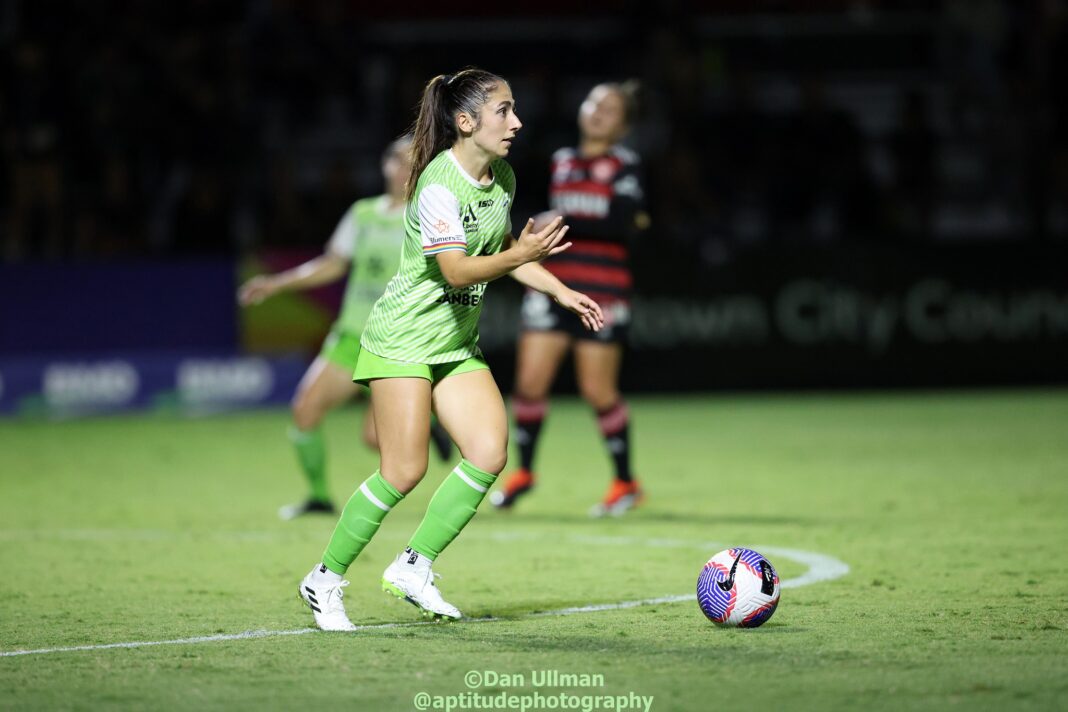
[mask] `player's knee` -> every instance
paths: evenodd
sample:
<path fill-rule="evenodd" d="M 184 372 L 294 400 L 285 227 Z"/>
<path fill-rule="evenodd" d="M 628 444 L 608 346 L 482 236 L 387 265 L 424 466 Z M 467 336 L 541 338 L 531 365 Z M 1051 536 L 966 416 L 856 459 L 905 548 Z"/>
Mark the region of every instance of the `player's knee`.
<path fill-rule="evenodd" d="M 507 462 L 507 438 L 499 439 L 486 438 L 478 442 L 470 444 L 463 449 L 463 457 L 480 469 L 495 475 L 500 473 L 504 468 Z"/>
<path fill-rule="evenodd" d="M 427 458 L 415 459 L 389 464 L 383 462 L 380 471 L 384 479 L 400 492 L 406 494 L 416 487 L 425 475 L 428 463 Z"/>
<path fill-rule="evenodd" d="M 322 420 L 323 414 L 322 409 L 315 403 L 313 399 L 303 394 L 299 394 L 292 402 L 291 407 L 292 418 L 297 428 L 303 431 L 308 431 L 313 429 L 319 425 Z"/>
<path fill-rule="evenodd" d="M 519 399 L 525 401 L 537 403 L 543 401 L 547 401 L 549 396 L 548 389 L 527 389 L 517 388 L 515 391 L 514 396 Z"/>
<path fill-rule="evenodd" d="M 516 397 L 526 400 L 541 400 L 546 398 L 548 394 L 548 388 L 545 384 L 546 379 L 532 374 L 528 376 L 521 373 L 517 375 L 514 393 Z"/>
<path fill-rule="evenodd" d="M 604 386 L 600 384 L 590 384 L 580 383 L 579 388 L 582 398 L 592 407 L 597 411 L 601 411 L 611 407 L 617 403 L 621 398 L 619 391 L 614 388 Z"/>

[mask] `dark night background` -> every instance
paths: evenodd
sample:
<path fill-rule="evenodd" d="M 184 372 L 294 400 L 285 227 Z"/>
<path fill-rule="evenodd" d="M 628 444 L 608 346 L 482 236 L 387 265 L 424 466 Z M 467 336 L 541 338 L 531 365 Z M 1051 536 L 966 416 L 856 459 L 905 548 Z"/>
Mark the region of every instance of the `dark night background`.
<path fill-rule="evenodd" d="M 566 2 L 512 3 L 502 9 L 405 2 L 386 6 L 348 1 L 52 2 L 5 2 L 0 19 L 0 152 L 0 357 L 87 356 L 119 350 L 246 351 L 231 294 L 239 262 L 251 255 L 316 252 L 352 200 L 381 191 L 378 158 L 384 145 L 409 125 L 423 84 L 433 75 L 476 64 L 509 78 L 525 126 L 510 158 L 520 182 L 513 220 L 545 209 L 549 153 L 575 141 L 577 105 L 593 83 L 636 77 L 644 83 L 644 110 L 628 142 L 643 156 L 652 226 L 634 246 L 638 322 L 626 377 L 632 388 L 936 385 L 1063 382 L 1068 374 L 1068 115 L 1068 6 L 1056 1 L 591 2 L 580 12 Z M 496 312 L 488 307 L 482 338 L 506 386 L 518 290 L 502 284 Z"/>

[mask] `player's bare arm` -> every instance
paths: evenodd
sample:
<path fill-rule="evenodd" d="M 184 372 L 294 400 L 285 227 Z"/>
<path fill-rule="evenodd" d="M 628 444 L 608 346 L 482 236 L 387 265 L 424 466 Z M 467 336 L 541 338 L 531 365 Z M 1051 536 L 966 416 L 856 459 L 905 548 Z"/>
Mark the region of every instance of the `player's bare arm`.
<path fill-rule="evenodd" d="M 350 262 L 349 258 L 331 252 L 327 252 L 294 268 L 276 274 L 258 275 L 245 282 L 238 290 L 238 301 L 243 306 L 259 304 L 278 293 L 285 291 L 297 291 L 317 287 L 337 281 L 348 273 Z"/>
<path fill-rule="evenodd" d="M 551 297 L 559 304 L 579 316 L 585 328 L 591 331 L 599 331 L 604 325 L 603 313 L 599 305 L 586 295 L 569 288 L 550 272 L 537 262 L 531 262 L 520 266 L 512 271 L 511 276 L 525 286 L 543 293 Z M 514 240 L 509 237 L 509 247 Z"/>
<path fill-rule="evenodd" d="M 559 216 L 539 231 L 534 231 L 534 219 L 528 220 L 518 240 L 513 241 L 510 247 L 494 255 L 470 256 L 459 250 L 452 250 L 436 255 L 442 274 L 452 288 L 461 288 L 493 280 L 510 273 L 525 264 L 534 263 L 563 251 L 571 246 L 571 242 L 562 242 L 568 229 Z"/>

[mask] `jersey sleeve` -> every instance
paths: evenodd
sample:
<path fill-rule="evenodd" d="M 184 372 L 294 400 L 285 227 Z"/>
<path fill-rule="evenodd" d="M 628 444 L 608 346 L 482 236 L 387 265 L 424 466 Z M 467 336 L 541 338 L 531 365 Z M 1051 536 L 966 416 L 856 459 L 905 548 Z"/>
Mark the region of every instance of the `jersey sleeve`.
<path fill-rule="evenodd" d="M 354 207 L 348 210 L 339 222 L 327 245 L 327 251 L 351 260 L 354 256 L 358 225 L 355 216 L 356 211 Z"/>
<path fill-rule="evenodd" d="M 442 185 L 432 184 L 422 189 L 418 199 L 418 215 L 424 256 L 432 256 L 451 250 L 461 250 L 466 251 L 467 243 L 460 214 L 460 205 L 455 195 Z"/>

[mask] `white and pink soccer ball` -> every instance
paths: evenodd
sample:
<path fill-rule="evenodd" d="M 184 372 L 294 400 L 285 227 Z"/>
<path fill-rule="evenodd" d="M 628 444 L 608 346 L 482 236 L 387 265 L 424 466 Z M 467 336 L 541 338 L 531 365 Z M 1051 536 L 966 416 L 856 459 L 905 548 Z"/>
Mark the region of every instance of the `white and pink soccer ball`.
<path fill-rule="evenodd" d="M 697 581 L 697 598 L 702 611 L 714 623 L 719 626 L 751 628 L 760 626 L 768 620 L 777 608 L 780 598 L 780 580 L 771 563 L 758 552 L 743 548 L 731 548 L 715 554 L 705 565 Z"/>

